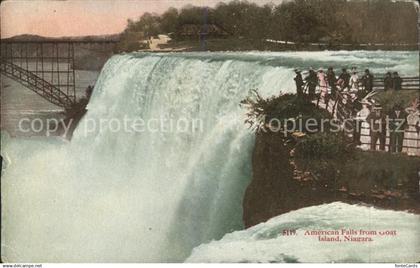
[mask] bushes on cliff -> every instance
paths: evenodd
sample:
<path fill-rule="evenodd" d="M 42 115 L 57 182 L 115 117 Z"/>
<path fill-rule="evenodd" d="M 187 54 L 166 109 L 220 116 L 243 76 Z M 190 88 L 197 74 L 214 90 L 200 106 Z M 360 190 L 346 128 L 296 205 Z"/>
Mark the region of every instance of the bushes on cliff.
<path fill-rule="evenodd" d="M 344 159 L 349 159 L 355 151 L 354 147 L 349 146 L 348 140 L 340 133 L 319 132 L 321 133 L 311 134 L 313 135 L 308 135 L 296 144 L 295 151 L 295 157 L 306 160 L 315 159 L 335 159 L 340 161 Z"/>
<path fill-rule="evenodd" d="M 374 98 L 375 99 L 381 104 L 385 112 L 386 113 L 390 113 L 396 104 L 402 105 L 402 107 L 408 107 L 412 105 L 414 100 L 419 97 L 419 92 L 416 90 L 403 90 L 401 91 L 389 91 L 381 92 L 375 95 Z"/>
<path fill-rule="evenodd" d="M 257 90 L 252 90 L 250 96 L 241 102 L 242 106 L 248 109 L 246 124 L 249 124 L 250 128 L 257 132 L 262 131 L 268 131 L 272 127 L 278 127 L 272 125 L 275 118 L 275 122 L 290 123 L 293 121 L 298 122 L 296 125 L 296 131 L 305 132 L 312 132 L 307 127 L 306 122 L 309 120 L 316 121 L 317 125 L 321 127 L 321 119 L 330 118 L 330 115 L 325 111 L 317 108 L 311 101 L 306 98 L 300 98 L 293 94 L 286 94 L 278 96 L 273 96 L 268 98 L 264 98 L 259 94 Z M 287 127 L 285 124 L 283 128 Z"/>
<path fill-rule="evenodd" d="M 348 141 L 342 133 L 320 132 L 315 134 L 307 135 L 300 140 L 296 145 L 294 151 L 294 159 L 298 166 L 305 171 L 310 171 L 314 178 L 325 187 L 332 187 L 332 189 L 338 189 L 340 185 L 347 184 L 340 178 L 347 162 L 352 160 L 355 156 L 357 150 L 352 146 L 350 146 Z"/>
<path fill-rule="evenodd" d="M 294 148 L 293 152 L 295 163 L 304 170 L 309 170 L 314 177 L 318 177 L 323 185 L 332 185 L 336 187 L 340 172 L 343 168 L 346 161 L 352 159 L 356 150 L 341 132 L 334 132 L 330 131 L 330 121 L 324 119 L 331 119 L 330 114 L 324 110 L 317 108 L 309 99 L 290 94 L 267 98 L 261 97 L 255 89 L 248 98 L 241 102 L 242 105 L 248 108 L 248 117 L 247 122 L 254 131 L 259 132 L 270 132 L 272 129 L 272 119 L 277 119 L 283 124 L 283 128 L 287 129 L 287 135 L 275 135 L 275 137 L 284 140 L 281 142 L 288 143 L 290 149 Z M 299 127 L 295 130 L 291 129 L 288 123 L 293 121 L 300 123 Z M 316 123 L 317 127 L 312 127 L 309 129 L 308 119 Z M 318 128 L 318 132 L 313 130 Z"/>

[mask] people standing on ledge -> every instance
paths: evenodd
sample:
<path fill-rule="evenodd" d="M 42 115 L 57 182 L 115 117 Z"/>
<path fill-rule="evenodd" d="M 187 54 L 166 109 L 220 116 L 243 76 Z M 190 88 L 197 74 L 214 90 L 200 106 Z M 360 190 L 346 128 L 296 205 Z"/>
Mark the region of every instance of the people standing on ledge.
<path fill-rule="evenodd" d="M 370 93 L 373 89 L 373 84 L 374 76 L 371 74 L 369 69 L 367 69 L 366 68 L 365 73 L 362 78 L 362 84 L 364 88 L 366 94 Z"/>
<path fill-rule="evenodd" d="M 384 79 L 384 89 L 385 91 L 392 90 L 393 88 L 393 80 L 391 72 L 387 72 Z"/>
<path fill-rule="evenodd" d="M 391 112 L 388 116 L 388 125 L 390 136 L 389 152 L 394 153 L 401 153 L 403 148 L 404 135 L 407 124 L 407 113 L 402 109 L 401 105 L 397 104 L 394 107 Z"/>
<path fill-rule="evenodd" d="M 378 139 L 380 144 L 379 148 L 381 151 L 385 151 L 386 135 L 387 130 L 386 123 L 386 118 L 382 110 L 382 106 L 378 104 L 376 104 L 373 109 L 373 113 L 372 111 L 368 116 L 366 120 L 369 124 L 370 126 L 371 146 L 371 150 L 376 150 Z"/>
<path fill-rule="evenodd" d="M 302 75 L 300 70 L 296 69 L 294 70 L 296 74 L 296 75 L 294 79 L 295 80 L 297 95 L 298 97 L 302 97 L 303 95 L 303 89 L 304 83 Z"/>
<path fill-rule="evenodd" d="M 328 85 L 326 75 L 322 69 L 319 69 L 318 72 L 317 76 L 318 78 L 318 82 L 320 89 L 321 98 L 323 99 L 325 103 L 328 103 Z"/>
<path fill-rule="evenodd" d="M 334 99 L 336 96 L 337 88 L 336 83 L 337 85 L 337 79 L 334 71 L 332 67 L 329 67 L 327 73 L 327 79 L 328 83 L 331 88 L 331 95 Z"/>
<path fill-rule="evenodd" d="M 339 77 L 338 80 L 337 84 L 338 84 L 343 92 L 345 89 L 349 89 L 350 75 L 347 71 L 347 69 L 343 67 L 342 72 Z"/>
<path fill-rule="evenodd" d="M 356 91 L 356 93 L 359 89 L 359 76 L 358 76 L 356 68 L 352 68 L 352 74 L 350 78 L 349 85 L 350 91 Z"/>
<path fill-rule="evenodd" d="M 314 68 L 310 68 L 309 73 L 309 74 L 305 79 L 307 83 L 308 87 L 309 98 L 312 99 L 315 97 L 316 87 L 318 84 L 318 78 L 316 72 L 312 69 Z"/>
<path fill-rule="evenodd" d="M 393 74 L 392 81 L 393 89 L 397 91 L 401 90 L 402 88 L 402 79 L 399 75 L 398 72 L 394 72 Z"/>
<path fill-rule="evenodd" d="M 328 72 L 324 72 L 321 68 L 316 72 L 312 67 L 309 70 L 308 75 L 303 79 L 301 71 L 297 69 L 294 70 L 296 74 L 294 79 L 296 84 L 297 95 L 300 96 L 306 93 L 308 94 L 310 99 L 314 99 L 317 92 L 316 91 L 317 85 L 319 88 L 321 97 L 328 101 L 330 97 L 335 98 L 338 92 L 348 92 L 356 94 L 359 99 L 363 99 L 368 94 L 374 91 L 374 76 L 369 69 L 365 69 L 363 77 L 359 77 L 356 67 L 352 68 L 351 74 L 343 67 L 342 72 L 338 78 L 336 76 L 332 67 L 328 67 Z M 399 76 L 398 72 L 393 72 L 388 71 L 384 78 L 384 91 L 393 90 L 397 91 L 402 90 L 403 79 Z"/>
<path fill-rule="evenodd" d="M 367 118 L 371 112 L 370 108 L 371 104 L 370 102 L 366 100 L 361 100 L 362 109 L 357 113 L 356 118 L 357 122 L 357 126 L 359 129 L 359 139 L 357 140 L 359 145 L 364 149 L 368 149 L 367 145 L 369 142 L 369 125 L 367 121 Z"/>
<path fill-rule="evenodd" d="M 362 110 L 362 104 L 359 100 L 357 95 L 355 91 L 354 91 L 350 93 L 350 101 L 351 105 L 347 106 L 349 110 L 351 113 L 351 118 L 353 118 L 353 140 L 354 144 L 359 145 L 357 146 L 361 145 L 361 122 L 359 118 L 359 114 L 358 112 Z"/>
<path fill-rule="evenodd" d="M 420 112 L 419 107 L 420 103 L 417 99 L 412 102 L 412 106 L 408 107 L 406 110 L 408 114 L 407 119 L 408 127 L 406 135 L 407 139 L 406 143 L 408 155 L 412 156 L 416 155 L 420 155 L 419 141 L 420 137 Z"/>
<path fill-rule="evenodd" d="M 93 88 L 94 90 L 93 86 L 89 85 L 86 89 L 85 91 L 86 97 L 88 100 L 90 99 L 93 92 Z"/>

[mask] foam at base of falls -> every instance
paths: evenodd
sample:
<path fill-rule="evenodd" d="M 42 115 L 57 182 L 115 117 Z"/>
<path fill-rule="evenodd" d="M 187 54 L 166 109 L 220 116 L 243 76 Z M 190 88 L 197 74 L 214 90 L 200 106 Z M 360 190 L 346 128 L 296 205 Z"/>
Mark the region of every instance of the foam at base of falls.
<path fill-rule="evenodd" d="M 393 263 L 418 262 L 420 249 L 420 216 L 402 212 L 397 212 L 341 203 L 329 204 L 306 208 L 284 214 L 243 231 L 238 231 L 225 235 L 221 240 L 202 245 L 194 249 L 192 255 L 185 261 L 190 262 L 284 262 L 320 263 L 324 262 L 345 263 Z M 332 231 L 337 229 L 341 242 L 334 242 L 318 241 L 318 236 L 305 236 L 305 231 Z M 364 231 L 376 231 L 378 235 L 352 235 L 355 241 L 345 241 L 344 235 L 340 235 L 343 229 L 348 230 L 352 229 L 357 232 Z M 374 241 L 368 242 L 356 242 L 356 237 L 370 237 Z M 297 235 L 283 235 L 283 230 L 296 230 Z M 391 234 L 396 230 L 396 235 L 379 235 L 381 231 L 387 231 Z M 334 234 L 327 237 L 335 237 Z"/>

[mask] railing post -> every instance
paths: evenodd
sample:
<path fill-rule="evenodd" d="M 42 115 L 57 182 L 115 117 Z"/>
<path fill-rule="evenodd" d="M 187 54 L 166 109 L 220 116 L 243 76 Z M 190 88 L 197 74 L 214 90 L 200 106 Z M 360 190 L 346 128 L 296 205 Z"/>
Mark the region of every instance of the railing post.
<path fill-rule="evenodd" d="M 73 77 L 72 81 L 73 89 L 73 102 L 76 102 L 76 97 L 75 86 L 76 88 L 75 79 L 75 73 L 74 56 L 74 45 L 75 44 L 71 43 L 71 59 L 72 75 Z"/>

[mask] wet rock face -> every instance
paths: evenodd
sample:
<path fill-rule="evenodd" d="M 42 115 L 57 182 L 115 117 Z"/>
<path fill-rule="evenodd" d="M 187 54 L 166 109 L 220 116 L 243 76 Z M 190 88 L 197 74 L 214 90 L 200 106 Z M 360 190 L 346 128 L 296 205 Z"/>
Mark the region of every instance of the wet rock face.
<path fill-rule="evenodd" d="M 303 207 L 322 203 L 320 200 L 325 198 L 322 190 L 317 190 L 317 188 L 310 183 L 306 183 L 293 179 L 294 173 L 294 168 L 290 162 L 290 148 L 285 144 L 280 133 L 262 133 L 257 133 L 255 146 L 253 154 L 253 179 L 246 191 L 243 204 L 244 209 L 243 216 L 245 226 L 249 227 L 265 221 L 275 216 Z"/>
<path fill-rule="evenodd" d="M 283 196 L 286 185 L 285 181 L 291 179 L 293 172 L 288 160 L 288 148 L 283 144 L 282 140 L 272 133 L 261 133 L 257 134 L 253 156 L 253 179 L 246 191 L 244 201 L 244 220 L 246 227 L 251 226 L 264 221 L 270 218 L 275 214 L 279 212 L 277 204 L 279 200 L 285 199 Z"/>
<path fill-rule="evenodd" d="M 290 148 L 284 144 L 281 134 L 261 132 L 257 134 L 253 157 L 253 179 L 246 191 L 243 204 L 244 210 L 243 218 L 245 226 L 249 227 L 265 221 L 273 217 L 292 210 L 311 204 L 317 204 L 315 198 L 317 194 L 322 195 L 321 193 L 314 193 L 311 185 L 302 186 L 301 182 L 293 179 L 293 167 L 290 163 Z"/>
<path fill-rule="evenodd" d="M 362 203 L 388 209 L 408 211 L 420 214 L 420 194 L 418 190 L 418 178 L 415 172 L 420 165 L 420 158 L 411 158 L 404 155 L 393 155 L 377 152 L 360 153 L 355 159 L 342 159 L 345 165 L 337 167 L 343 170 L 336 179 L 336 183 L 331 183 L 331 176 L 330 172 L 314 169 L 306 166 L 305 170 L 301 170 L 295 165 L 291 152 L 293 148 L 284 144 L 281 134 L 261 132 L 257 134 L 253 155 L 253 178 L 246 191 L 243 203 L 243 219 L 246 227 L 252 226 L 284 213 L 305 207 L 338 201 L 358 204 Z M 379 185 L 376 176 L 387 173 L 391 172 L 392 176 L 381 176 Z M 387 180 L 394 181 L 402 181 L 401 185 L 394 183 L 388 183 Z M 370 165 L 373 161 L 377 165 Z M 355 172 L 359 169 L 363 170 L 359 172 Z"/>

